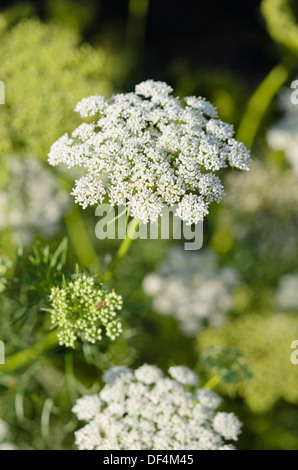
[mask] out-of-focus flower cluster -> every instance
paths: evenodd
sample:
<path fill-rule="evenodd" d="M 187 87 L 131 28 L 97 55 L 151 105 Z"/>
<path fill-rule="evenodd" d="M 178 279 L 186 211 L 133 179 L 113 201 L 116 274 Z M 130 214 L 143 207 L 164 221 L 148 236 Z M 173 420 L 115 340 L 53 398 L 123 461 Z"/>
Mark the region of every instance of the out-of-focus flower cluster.
<path fill-rule="evenodd" d="M 88 424 L 76 432 L 76 444 L 80 450 L 149 450 L 153 449 L 162 450 L 231 450 L 235 447 L 225 442 L 231 440 L 236 441 L 240 432 L 241 424 L 236 416 L 232 413 L 216 412 L 221 400 L 214 392 L 203 389 L 197 389 L 198 379 L 197 375 L 188 368 L 182 366 L 170 367 L 168 376 L 164 376 L 162 372 L 158 367 L 145 364 L 134 371 L 125 367 L 116 367 L 109 370 L 104 373 L 103 379 L 106 384 L 99 394 L 80 398 L 73 409 L 79 420 L 87 420 Z"/>
<path fill-rule="evenodd" d="M 271 215 L 284 215 L 284 217 L 291 219 L 293 211 L 297 210 L 298 196 L 298 191 L 297 178 L 289 171 L 281 171 L 279 167 L 255 160 L 252 164 L 249 177 L 245 174 L 239 174 L 237 178 L 232 173 L 226 177 L 227 193 L 225 201 L 229 207 L 233 209 L 233 214 L 245 217 L 249 217 L 249 222 L 255 213 L 259 215 L 260 211 L 267 212 Z"/>
<path fill-rule="evenodd" d="M 279 93 L 279 106 L 283 113 L 282 118 L 275 124 L 272 127 L 267 134 L 267 141 L 270 147 L 276 150 L 280 150 L 284 151 L 286 157 L 292 166 L 295 173 L 298 174 L 298 105 L 291 102 L 291 95 L 293 90 L 286 89 Z"/>
<path fill-rule="evenodd" d="M 297 371 L 290 360 L 291 351 L 290 346 L 292 342 L 298 338 L 298 324 L 296 315 L 282 314 L 244 314 L 239 317 L 220 327 L 209 327 L 201 332 L 198 338 L 198 345 L 201 351 L 207 349 L 215 344 L 224 347 L 240 347 L 245 356 L 249 368 L 254 378 L 248 382 L 242 382 L 234 386 L 229 384 L 228 388 L 223 385 L 222 389 L 230 394 L 232 389 L 244 398 L 246 402 L 253 411 L 262 412 L 268 411 L 280 398 L 292 403 L 298 403 L 298 378 Z"/>
<path fill-rule="evenodd" d="M 104 286 L 96 281 L 93 277 L 82 274 L 72 281 L 66 282 L 60 287 L 53 287 L 51 291 L 50 298 L 52 306 L 51 313 L 51 321 L 53 325 L 58 326 L 58 334 L 59 344 L 70 347 L 74 347 L 76 340 L 80 338 L 91 343 L 95 342 L 102 339 L 103 328 L 107 336 L 113 340 L 121 333 L 122 329 L 120 320 L 116 318 L 117 312 L 122 306 L 122 297 L 116 294 L 114 291 L 108 292 Z"/>
<path fill-rule="evenodd" d="M 0 451 L 7 450 L 5 451 L 12 450 L 18 450 L 17 447 L 13 444 L 9 442 L 6 442 L 6 439 L 9 432 L 9 428 L 6 422 L 2 420 L 0 420 Z"/>
<path fill-rule="evenodd" d="M 298 180 L 295 174 L 289 169 L 281 169 L 278 165 L 266 163 L 255 160 L 252 165 L 249 178 L 244 174 L 237 175 L 228 174 L 225 182 L 227 194 L 224 205 L 218 215 L 217 226 L 217 237 L 221 243 L 223 238 L 221 234 L 225 232 L 229 233 L 232 241 L 236 240 L 239 251 L 245 249 L 247 258 L 245 263 L 250 265 L 254 264 L 254 272 L 258 271 L 263 279 L 265 274 L 271 279 L 277 280 L 284 272 L 290 272 L 298 268 L 297 263 L 297 242 L 298 220 Z"/>
<path fill-rule="evenodd" d="M 287 274 L 281 277 L 275 296 L 276 302 L 278 308 L 284 310 L 298 310 L 298 276 L 297 272 L 292 274 Z"/>
<path fill-rule="evenodd" d="M 54 139 L 59 137 L 62 129 L 71 130 L 77 121 L 69 110 L 73 109 L 76 102 L 88 93 L 98 91 L 104 94 L 111 93 L 111 65 L 109 56 L 100 48 L 94 49 L 89 45 L 80 46 L 81 39 L 76 31 L 59 24 L 45 24 L 36 19 L 24 19 L 15 26 L 11 26 L 5 15 L 1 15 L 0 45 L 1 67 L 1 79 L 7 87 L 5 106 L 0 106 L 0 151 L 1 157 L 6 154 L 17 154 L 34 155 L 40 158 L 45 158 Z"/>
<path fill-rule="evenodd" d="M 160 265 L 156 272 L 146 276 L 143 282 L 143 286 L 145 293 L 153 298 L 153 306 L 156 311 L 162 314 L 175 316 L 179 321 L 184 332 L 193 336 L 207 321 L 210 325 L 221 324 L 225 319 L 225 315 L 233 306 L 232 290 L 238 283 L 236 270 L 227 267 L 220 269 L 216 253 L 209 250 L 202 251 L 197 254 L 185 251 L 181 248 L 174 248 L 169 251 L 168 259 Z"/>
<path fill-rule="evenodd" d="M 45 235 L 52 235 L 57 231 L 59 224 L 61 218 L 69 206 L 69 197 L 66 191 L 60 189 L 56 179 L 38 159 L 33 157 L 22 158 L 15 155 L 2 159 L 1 164 L 0 191 L 0 230 L 11 229 L 14 235 L 19 235 L 21 234 L 25 243 L 30 241 L 34 232 L 36 231 Z"/>
<path fill-rule="evenodd" d="M 76 202 L 85 207 L 103 202 L 107 194 L 111 205 L 130 204 L 132 216 L 137 217 L 144 223 L 157 220 L 164 206 L 178 204 L 176 215 L 189 225 L 203 220 L 212 201 L 220 202 L 223 195 L 223 185 L 215 172 L 229 165 L 244 170 L 249 170 L 250 159 L 249 152 L 244 145 L 233 138 L 233 126 L 218 120 L 216 107 L 202 98 L 192 97 L 184 97 L 184 104 L 177 98 L 171 96 L 172 88 L 165 83 L 149 80 L 136 86 L 135 93 L 119 94 L 105 101 L 102 96 L 90 96 L 77 104 L 76 109 L 83 117 L 96 116 L 95 121 L 80 125 L 70 136 L 66 134 L 53 144 L 49 157 L 50 164 L 55 165 L 63 163 L 69 167 L 82 166 L 87 170 L 87 175 L 77 180 L 73 192 Z"/>

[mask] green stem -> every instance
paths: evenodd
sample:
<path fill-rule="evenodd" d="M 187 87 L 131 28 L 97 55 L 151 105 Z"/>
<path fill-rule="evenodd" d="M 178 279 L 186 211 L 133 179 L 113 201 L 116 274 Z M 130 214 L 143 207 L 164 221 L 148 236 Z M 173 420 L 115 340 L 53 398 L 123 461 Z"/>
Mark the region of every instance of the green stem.
<path fill-rule="evenodd" d="M 139 225 L 139 220 L 138 218 L 134 218 L 130 223 L 127 232 L 126 237 L 121 244 L 115 257 L 107 273 L 102 277 L 102 281 L 106 282 L 107 281 L 111 278 L 115 270 L 120 262 L 124 257 L 126 255 L 133 240 L 133 237 L 137 230 Z"/>
<path fill-rule="evenodd" d="M 65 214 L 64 218 L 70 240 L 80 263 L 88 268 L 93 268 L 94 271 L 99 274 L 101 269 L 97 255 L 87 230 L 81 213 L 81 209 L 74 205 L 73 210 L 69 213 Z M 68 193 L 70 193 L 72 188 L 72 183 L 63 175 L 54 173 L 59 183 L 60 187 Z"/>
<path fill-rule="evenodd" d="M 204 386 L 204 387 L 202 388 L 211 390 L 212 389 L 221 381 L 221 377 L 218 375 L 214 375 Z"/>
<path fill-rule="evenodd" d="M 260 126 L 268 108 L 270 105 L 274 97 L 289 77 L 292 67 L 284 64 L 280 64 L 275 66 L 261 83 L 250 99 L 237 131 L 236 139 L 244 143 L 249 148 L 251 148 L 253 144 Z"/>
<path fill-rule="evenodd" d="M 42 340 L 31 347 L 17 353 L 7 358 L 4 365 L 0 365 L 0 375 L 10 373 L 30 363 L 36 359 L 45 351 L 54 347 L 58 345 L 57 331 L 52 332 L 47 334 Z"/>
<path fill-rule="evenodd" d="M 65 221 L 67 228 L 70 240 L 80 263 L 88 268 L 92 268 L 96 273 L 100 273 L 100 264 L 86 228 L 82 217 L 79 209 L 76 206 L 73 211 L 69 214 L 65 215 Z"/>
<path fill-rule="evenodd" d="M 293 55 L 297 57 L 298 51 L 298 26 L 296 21 L 296 17 L 294 9 L 295 7 L 294 3 L 289 0 L 262 0 L 261 5 L 261 11 L 266 21 L 268 31 L 274 41 L 290 51 Z"/>
<path fill-rule="evenodd" d="M 14 273 L 18 256 L 18 247 L 12 241 L 12 233 L 10 228 L 6 228 L 1 234 L 1 240 L 0 247 L 3 248 L 3 249 L 5 253 L 9 258 L 12 264 L 12 265 L 7 274 L 8 277 L 12 277 Z"/>

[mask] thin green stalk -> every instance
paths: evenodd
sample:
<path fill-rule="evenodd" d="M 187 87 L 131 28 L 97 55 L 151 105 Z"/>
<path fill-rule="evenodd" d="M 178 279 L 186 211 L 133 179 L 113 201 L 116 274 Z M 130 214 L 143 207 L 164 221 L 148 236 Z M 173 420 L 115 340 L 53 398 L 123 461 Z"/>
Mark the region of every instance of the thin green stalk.
<path fill-rule="evenodd" d="M 45 400 L 42 410 L 40 422 L 41 423 L 40 427 L 41 431 L 41 435 L 43 439 L 47 441 L 49 439 L 50 433 L 50 421 L 52 410 L 54 406 L 54 402 L 52 398 L 50 397 Z"/>
<path fill-rule="evenodd" d="M 214 375 L 204 386 L 203 388 L 206 389 L 210 390 L 214 388 L 221 380 L 221 377 L 218 375 Z"/>
<path fill-rule="evenodd" d="M 30 363 L 39 357 L 43 353 L 47 350 L 52 348 L 58 345 L 57 331 L 54 331 L 44 336 L 42 340 L 31 347 L 24 350 L 16 353 L 6 359 L 5 364 L 0 365 L 0 376 L 3 374 L 7 374 L 11 373 L 20 368 Z"/>
<path fill-rule="evenodd" d="M 12 264 L 11 268 L 8 271 L 7 275 L 8 277 L 12 277 L 14 273 L 18 256 L 18 247 L 16 247 L 16 244 L 12 242 L 12 232 L 10 228 L 7 228 L 1 232 L 1 239 L 0 246 L 5 252 L 5 253 L 9 258 Z"/>
<path fill-rule="evenodd" d="M 107 226 L 108 226 L 113 223 L 120 218 L 120 217 L 126 213 L 127 213 L 127 207 L 125 207 L 125 209 L 111 220 L 108 223 L 107 221 Z"/>
<path fill-rule="evenodd" d="M 290 51 L 293 55 L 297 57 L 298 51 L 298 26 L 294 9 L 295 7 L 294 3 L 289 0 L 262 0 L 261 7 L 261 11 L 266 21 L 268 31 L 274 41 Z"/>
<path fill-rule="evenodd" d="M 114 272 L 118 265 L 127 253 L 131 244 L 133 240 L 133 237 L 137 230 L 139 226 L 139 218 L 135 218 L 130 222 L 129 227 L 126 236 L 126 237 L 121 244 L 116 255 L 116 256 L 112 262 L 110 267 L 107 273 L 102 277 L 102 281 L 106 282 L 107 281 L 111 278 Z"/>
<path fill-rule="evenodd" d="M 101 267 L 95 250 L 85 225 L 80 209 L 75 205 L 72 211 L 64 215 L 64 218 L 70 240 L 80 263 L 90 269 L 91 268 L 98 274 L 100 273 Z M 59 182 L 60 187 L 69 193 L 71 192 L 72 184 L 64 175 L 56 175 Z"/>
<path fill-rule="evenodd" d="M 96 273 L 100 273 L 101 267 L 94 248 L 89 236 L 79 209 L 76 206 L 73 211 L 69 214 L 65 215 L 65 221 L 67 228 L 70 240 L 80 263 L 88 268 L 93 269 Z"/>
<path fill-rule="evenodd" d="M 289 77 L 292 67 L 284 64 L 280 64 L 275 66 L 261 83 L 250 99 L 237 131 L 236 135 L 236 139 L 244 143 L 249 148 L 251 148 L 253 144 L 263 119 L 274 97 Z"/>

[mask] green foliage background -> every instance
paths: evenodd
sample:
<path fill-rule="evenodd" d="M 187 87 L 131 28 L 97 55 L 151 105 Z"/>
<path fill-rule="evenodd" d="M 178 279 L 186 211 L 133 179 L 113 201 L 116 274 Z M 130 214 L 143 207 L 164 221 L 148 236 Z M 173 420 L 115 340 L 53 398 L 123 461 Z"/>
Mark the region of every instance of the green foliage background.
<path fill-rule="evenodd" d="M 259 18 L 262 12 L 261 28 L 268 41 L 264 49 L 274 66 L 262 77 L 258 71 L 250 82 L 230 67 L 200 65 L 180 57 L 167 63 L 167 70 L 151 70 L 153 78 L 170 81 L 179 96 L 192 94 L 206 96 L 218 107 L 220 117 L 236 126 L 239 138 L 252 147 L 252 156 L 263 169 L 263 177 L 256 183 L 253 170 L 244 176 L 239 174 L 225 175 L 227 198 L 220 206 L 213 207 L 204 227 L 204 245 L 218 253 L 221 267 L 232 266 L 241 274 L 241 283 L 235 294 L 234 307 L 224 325 L 204 328 L 193 338 L 185 337 L 173 316 L 163 317 L 153 310 L 151 299 L 144 294 L 141 280 L 166 257 L 170 247 L 177 242 L 161 240 L 136 241 L 107 285 L 123 296 L 124 304 L 123 316 L 124 332 L 113 342 L 106 339 L 94 345 L 80 343 L 74 351 L 58 346 L 56 332 L 50 328 L 49 314 L 43 309 L 49 307 L 50 286 L 60 284 L 63 274 L 67 279 L 76 269 L 93 274 L 105 272 L 120 243 L 116 240 L 98 241 L 94 233 L 96 221 L 93 209 L 83 211 L 71 201 L 71 208 L 65 215 L 55 236 L 47 238 L 36 231 L 32 243 L 25 246 L 14 238 L 12 227 L 7 227 L 0 235 L 0 253 L 8 256 L 14 264 L 6 274 L 4 289 L 0 291 L 0 338 L 6 345 L 6 365 L 0 365 L 0 417 L 10 425 L 9 440 L 22 449 L 74 449 L 73 434 L 78 425 L 70 410 L 78 396 L 100 390 L 102 372 L 113 365 L 137 366 L 145 362 L 156 364 L 165 370 L 173 364 L 184 364 L 198 371 L 203 382 L 210 383 L 224 398 L 223 409 L 235 412 L 243 422 L 243 431 L 238 447 L 244 449 L 298 449 L 298 367 L 290 363 L 290 343 L 298 337 L 297 311 L 279 312 L 273 300 L 280 277 L 298 270 L 297 217 L 297 181 L 283 153 L 269 150 L 265 138 L 266 132 L 279 115 L 275 96 L 283 85 L 288 86 L 297 75 L 298 40 L 297 1 L 263 0 L 261 7 L 256 8 L 255 15 Z M 94 94 L 109 96 L 114 92 L 131 89 L 139 78 L 152 78 L 145 75 L 146 19 L 150 12 L 150 1 L 141 0 L 142 8 L 137 8 L 135 0 L 128 1 L 123 28 L 116 21 L 104 31 L 95 30 L 93 17 L 100 14 L 102 3 L 64 0 L 43 2 L 42 15 L 34 2 L 16 2 L 14 8 L 3 8 L 0 15 L 0 78 L 5 84 L 5 105 L 0 105 L 0 195 L 10 177 L 4 164 L 6 158 L 33 156 L 41 160 L 48 171 L 54 173 L 60 187 L 69 192 L 72 176 L 48 167 L 46 161 L 50 146 L 59 136 L 73 129 L 79 121 L 73 109 L 79 99 Z M 244 194 L 254 194 L 260 203 L 253 212 L 246 211 L 241 203 Z M 206 356 L 212 347 L 221 347 L 219 356 Z M 245 236 L 237 236 L 244 228 Z"/>

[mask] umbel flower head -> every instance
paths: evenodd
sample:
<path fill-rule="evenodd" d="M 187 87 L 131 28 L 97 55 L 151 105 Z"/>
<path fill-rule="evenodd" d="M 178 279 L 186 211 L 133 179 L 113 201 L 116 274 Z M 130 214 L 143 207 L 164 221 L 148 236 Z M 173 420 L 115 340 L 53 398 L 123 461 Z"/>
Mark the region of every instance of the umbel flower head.
<path fill-rule="evenodd" d="M 279 108 L 283 113 L 281 119 L 270 128 L 267 134 L 267 142 L 270 147 L 275 150 L 280 150 L 284 152 L 287 159 L 297 176 L 298 173 L 298 152 L 297 148 L 298 142 L 298 115 L 297 104 L 294 104 L 291 100 L 291 94 L 294 90 L 285 88 L 279 94 L 278 100 Z"/>
<path fill-rule="evenodd" d="M 248 170 L 250 162 L 249 152 L 244 145 L 233 138 L 233 126 L 218 120 L 216 108 L 203 98 L 187 97 L 182 101 L 178 98 L 171 96 L 172 88 L 165 83 L 149 80 L 136 85 L 135 93 L 117 94 L 106 100 L 101 96 L 92 96 L 79 102 L 75 109 L 84 117 L 94 116 L 93 121 L 81 124 L 70 136 L 66 134 L 53 144 L 49 156 L 49 162 L 52 166 L 63 162 L 69 167 L 80 166 L 86 170 L 86 175 L 77 180 L 72 193 L 75 197 L 75 201 L 85 208 L 89 205 L 101 204 L 106 196 L 112 206 L 126 203 L 131 206 L 131 215 L 138 218 L 144 223 L 156 221 L 165 205 L 170 206 L 177 204 L 176 215 L 189 225 L 203 220 L 212 201 L 220 202 L 224 192 L 222 183 L 215 173 L 229 165 L 244 170 Z"/>
<path fill-rule="evenodd" d="M 56 233 L 59 228 L 59 224 L 62 217 L 69 207 L 69 196 L 66 191 L 60 189 L 56 180 L 47 167 L 35 157 L 20 157 L 16 155 L 10 155 L 1 159 L 0 202 L 0 230 L 11 229 L 15 238 L 22 234 L 23 243 L 27 244 L 31 242 L 35 232 L 39 232 L 47 236 L 51 236 Z"/>
<path fill-rule="evenodd" d="M 171 367 L 168 372 L 170 376 L 165 376 L 157 366 L 145 364 L 134 371 L 126 367 L 115 367 L 105 372 L 103 378 L 105 385 L 99 394 L 90 396 L 84 396 L 78 400 L 73 410 L 79 420 L 88 421 L 87 425 L 75 433 L 76 444 L 80 450 L 231 450 L 235 448 L 224 441 L 229 440 L 237 441 L 241 425 L 234 413 L 214 412 L 222 400 L 214 392 L 197 388 L 198 378 L 194 372 L 186 367 L 180 366 Z"/>
<path fill-rule="evenodd" d="M 298 310 L 298 272 L 290 274 L 286 274 L 280 278 L 278 287 L 275 294 L 275 300 L 278 307 L 283 310 Z"/>
<path fill-rule="evenodd" d="M 72 281 L 66 283 L 61 287 L 53 287 L 51 291 L 50 298 L 52 306 L 51 313 L 51 323 L 59 327 L 58 337 L 60 345 L 74 347 L 75 341 L 79 338 L 92 343 L 102 339 L 103 328 L 107 336 L 113 340 L 121 333 L 122 329 L 121 322 L 116 318 L 117 312 L 122 306 L 122 298 L 113 291 L 109 293 L 104 286 L 98 282 L 93 277 L 82 274 L 77 277 Z"/>
<path fill-rule="evenodd" d="M 91 93 L 99 92 L 105 94 L 110 94 L 112 89 L 112 70 L 119 69 L 115 64 L 115 60 L 111 53 L 107 54 L 100 46 L 95 49 L 89 45 L 82 43 L 82 39 L 74 28 L 69 28 L 64 24 L 44 23 L 35 18 L 24 18 L 15 25 L 10 24 L 14 14 L 13 10 L 7 10 L 0 14 L 0 37 L 1 79 L 7 87 L 7 92 L 5 98 L 6 106 L 0 106 L 0 148 L 1 160 L 4 154 L 33 155 L 44 160 L 52 141 L 60 136 L 61 127 L 67 131 L 72 130 L 78 123 L 77 117 L 71 110 L 74 104 L 86 94 L 88 89 Z"/>
<path fill-rule="evenodd" d="M 260 313 L 248 313 L 232 320 L 220 327 L 208 327 L 201 331 L 197 338 L 198 349 L 200 353 L 204 352 L 212 346 L 217 345 L 223 348 L 236 348 L 240 346 L 252 375 L 252 381 L 240 381 L 234 384 L 221 384 L 221 390 L 229 395 L 233 394 L 241 396 L 252 411 L 259 413 L 267 413 L 280 399 L 298 405 L 298 377 L 297 370 L 291 361 L 291 343 L 298 338 L 298 329 L 297 314 L 276 313 L 270 314 L 264 311 Z"/>
<path fill-rule="evenodd" d="M 165 315 L 173 315 L 180 322 L 182 330 L 188 335 L 195 335 L 205 322 L 214 325 L 222 324 L 225 320 L 226 313 L 233 308 L 233 290 L 238 283 L 237 273 L 233 268 L 227 267 L 220 269 L 216 253 L 210 250 L 202 250 L 197 254 L 185 251 L 180 247 L 174 247 L 169 252 L 168 258 L 158 267 L 156 271 L 147 275 L 143 282 L 143 288 L 146 294 L 153 298 L 153 307 L 159 313 Z"/>
<path fill-rule="evenodd" d="M 230 173 L 225 180 L 227 192 L 224 205 L 218 215 L 217 229 L 218 233 L 214 235 L 214 240 L 222 241 L 224 232 L 229 234 L 230 240 L 235 239 L 237 244 L 241 245 L 243 250 L 247 250 L 250 259 L 249 266 L 250 276 L 262 277 L 263 282 L 265 277 L 275 284 L 283 274 L 298 270 L 297 243 L 298 219 L 298 182 L 297 177 L 291 169 L 282 169 L 278 165 L 255 159 L 251 167 L 251 175 L 243 173 L 239 175 Z M 235 261 L 245 277 L 248 269 L 243 270 L 243 263 Z M 272 267 L 265 270 L 264 266 Z"/>

